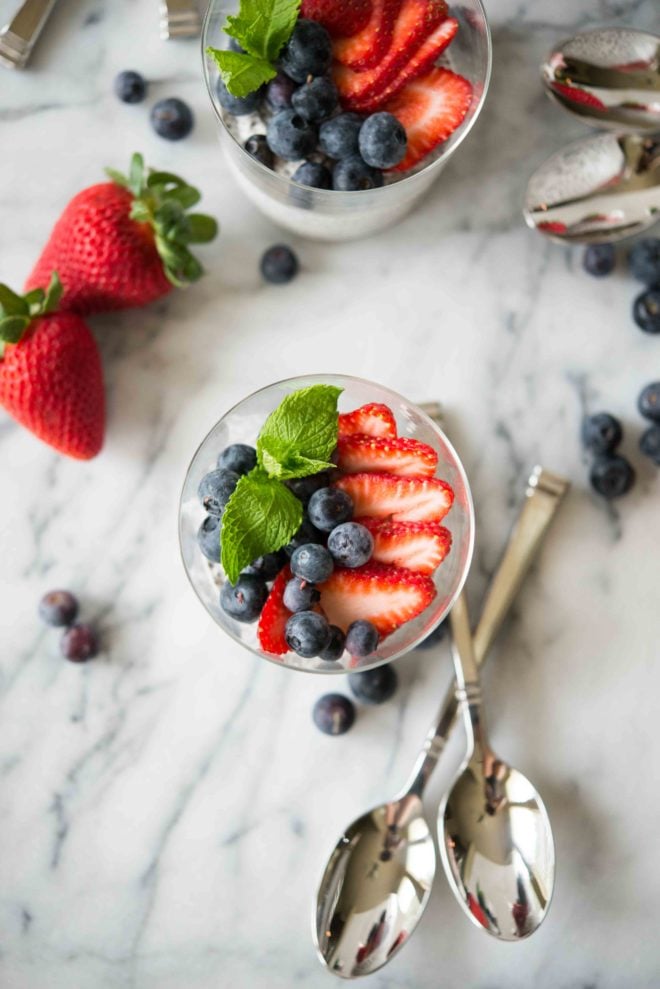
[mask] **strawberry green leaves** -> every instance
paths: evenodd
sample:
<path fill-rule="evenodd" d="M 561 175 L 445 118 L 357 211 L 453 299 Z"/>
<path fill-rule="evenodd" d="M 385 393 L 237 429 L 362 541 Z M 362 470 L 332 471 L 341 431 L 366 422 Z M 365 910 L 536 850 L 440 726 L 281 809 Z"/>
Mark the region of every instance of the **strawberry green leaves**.
<path fill-rule="evenodd" d="M 4 351 L 5 345 L 18 343 L 32 321 L 39 316 L 54 312 L 57 308 L 62 294 L 63 288 L 57 273 L 53 271 L 48 289 L 37 288 L 22 296 L 15 293 L 6 285 L 0 283 L 0 358 Z"/>

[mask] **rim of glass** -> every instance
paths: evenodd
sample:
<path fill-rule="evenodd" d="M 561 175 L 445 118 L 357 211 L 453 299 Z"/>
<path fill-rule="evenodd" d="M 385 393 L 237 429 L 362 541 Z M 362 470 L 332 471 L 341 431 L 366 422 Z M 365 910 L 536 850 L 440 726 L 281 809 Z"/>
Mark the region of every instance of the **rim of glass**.
<path fill-rule="evenodd" d="M 178 507 L 178 538 L 181 561 L 189 583 L 204 610 L 218 627 L 235 642 L 258 658 L 268 661 L 279 668 L 298 672 L 325 675 L 345 675 L 352 672 L 343 667 L 334 668 L 330 663 L 327 669 L 309 669 L 253 649 L 249 646 L 228 626 L 220 625 L 209 612 L 187 567 L 184 553 L 182 528 L 184 496 L 189 476 L 196 458 L 211 434 L 222 421 L 233 413 L 246 401 L 275 387 L 308 380 L 315 377 L 322 379 L 322 383 L 337 381 L 348 381 L 363 385 L 374 386 L 375 382 L 358 376 L 343 374 L 307 374 L 280 379 L 253 391 L 236 402 L 212 425 L 196 448 L 186 470 Z M 412 407 L 423 421 L 441 436 L 452 456 L 463 486 L 466 498 L 466 509 L 468 524 L 466 562 L 456 587 L 444 610 L 433 624 L 417 639 L 410 645 L 391 656 L 360 667 L 357 673 L 395 662 L 407 655 L 429 636 L 449 614 L 463 589 L 472 564 L 475 543 L 476 523 L 473 499 L 470 486 L 464 466 L 454 446 L 442 428 L 415 403 L 386 386 L 378 385 L 388 391 L 406 404 Z"/>
<path fill-rule="evenodd" d="M 463 125 L 454 143 L 422 169 L 392 183 L 370 190 L 343 191 L 315 189 L 313 191 L 320 202 L 337 202 L 337 196 L 353 196 L 360 195 L 374 198 L 380 195 L 387 195 L 389 189 L 409 186 L 422 175 L 427 175 L 429 171 L 436 169 L 447 161 L 464 141 L 481 114 L 489 88 L 492 74 L 493 53 L 492 36 L 489 22 L 482 0 L 471 0 L 481 13 L 485 28 L 486 56 L 486 68 L 483 81 L 483 86 L 478 103 L 470 119 Z M 257 170 L 285 191 L 292 186 L 310 192 L 309 187 L 296 182 L 292 178 L 281 175 L 250 156 L 227 126 L 216 105 L 213 92 L 213 87 L 209 73 L 209 61 L 206 53 L 207 39 L 211 18 L 225 0 L 210 0 L 207 6 L 203 22 L 201 40 L 201 54 L 205 84 L 212 108 L 224 132 L 239 150 Z"/>

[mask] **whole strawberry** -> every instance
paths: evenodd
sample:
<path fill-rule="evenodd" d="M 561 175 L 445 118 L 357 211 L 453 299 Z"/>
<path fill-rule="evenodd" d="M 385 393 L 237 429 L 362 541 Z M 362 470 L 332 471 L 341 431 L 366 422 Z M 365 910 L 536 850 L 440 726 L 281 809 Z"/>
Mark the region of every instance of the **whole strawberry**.
<path fill-rule="evenodd" d="M 54 273 L 47 290 L 36 288 L 23 297 L 17 295 L 4 285 L 0 285 L 0 403 L 11 416 L 45 442 L 60 452 L 77 459 L 91 459 L 102 447 L 105 423 L 105 404 L 101 361 L 96 343 L 88 327 L 78 314 L 57 311 L 62 289 L 58 276 Z"/>
<path fill-rule="evenodd" d="M 169 293 L 173 286 L 183 287 L 198 279 L 204 270 L 188 248 L 188 244 L 208 242 L 217 235 L 217 223 L 207 215 L 186 212 L 200 200 L 200 193 L 172 173 L 145 171 L 142 155 L 134 154 L 128 178 L 108 168 L 111 181 L 88 187 L 73 198 L 57 221 L 49 240 L 26 283 L 26 290 L 46 286 L 53 270 L 58 272 L 64 287 L 60 309 L 85 314 L 143 306 Z"/>

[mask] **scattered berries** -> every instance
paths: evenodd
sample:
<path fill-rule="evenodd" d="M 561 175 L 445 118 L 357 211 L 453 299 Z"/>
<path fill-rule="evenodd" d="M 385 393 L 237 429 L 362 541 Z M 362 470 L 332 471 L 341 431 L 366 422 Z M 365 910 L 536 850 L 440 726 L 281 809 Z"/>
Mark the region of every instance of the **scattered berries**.
<path fill-rule="evenodd" d="M 265 280 L 272 284 L 286 284 L 294 278 L 299 269 L 299 262 L 294 252 L 287 245 L 274 245 L 266 250 L 261 258 L 260 269 Z"/>
<path fill-rule="evenodd" d="M 398 677 L 392 666 L 385 664 L 370 670 L 349 674 L 349 685 L 354 695 L 360 702 L 371 705 L 384 703 L 394 695 L 398 685 Z"/>
<path fill-rule="evenodd" d="M 616 251 L 613 244 L 605 243 L 607 244 L 598 244 L 588 245 L 585 249 L 583 256 L 583 267 L 586 272 L 595 277 L 603 277 L 609 275 L 614 269 L 616 265 Z"/>
<path fill-rule="evenodd" d="M 267 599 L 268 593 L 265 581 L 259 577 L 252 575 L 241 575 L 234 586 L 228 581 L 223 585 L 220 596 L 220 604 L 222 608 L 229 616 L 242 623 L 250 623 L 257 620 Z"/>
<path fill-rule="evenodd" d="M 178 98 L 166 98 L 155 103 L 150 112 L 150 121 L 155 132 L 165 139 L 172 141 L 178 141 L 188 136 L 194 127 L 194 118 L 191 109 L 185 102 Z"/>
<path fill-rule="evenodd" d="M 634 277 L 648 286 L 660 286 L 660 238 L 646 238 L 636 242 L 632 247 L 628 256 L 629 269 Z"/>
<path fill-rule="evenodd" d="M 582 438 L 585 448 L 595 454 L 610 453 L 618 447 L 622 440 L 623 433 L 621 423 L 610 413 L 604 412 L 585 417 L 582 426 Z"/>
<path fill-rule="evenodd" d="M 378 646 L 379 638 L 379 632 L 371 622 L 364 620 L 358 620 L 351 623 L 347 630 L 345 643 L 345 647 L 351 656 L 361 658 L 369 656 L 375 652 Z"/>
<path fill-rule="evenodd" d="M 652 460 L 658 466 L 660 466 L 660 425 L 654 424 L 644 431 L 640 439 L 639 447 L 642 454 Z"/>
<path fill-rule="evenodd" d="M 655 289 L 651 288 L 640 295 L 634 300 L 633 307 L 633 318 L 638 327 L 643 331 L 650 334 L 656 334 L 660 333 L 660 289 Z"/>
<path fill-rule="evenodd" d="M 596 492 L 607 500 L 611 500 L 622 496 L 629 492 L 635 482 L 635 471 L 627 459 L 620 455 L 602 454 L 597 456 L 592 465 L 589 476 L 592 487 Z"/>
<path fill-rule="evenodd" d="M 313 707 L 313 718 L 315 725 L 326 735 L 340 735 L 346 733 L 352 726 L 355 720 L 355 708 L 351 700 L 343 695 L 335 693 L 329 693 L 318 699 Z"/>
<path fill-rule="evenodd" d="M 638 400 L 638 409 L 642 416 L 654 422 L 660 422 L 660 381 L 651 383 L 644 388 L 640 394 Z"/>
<path fill-rule="evenodd" d="M 119 73 L 114 79 L 113 88 L 116 96 L 123 102 L 130 104 L 135 104 L 143 101 L 147 92 L 147 84 L 144 78 L 140 73 L 130 70 L 126 70 Z"/>
<path fill-rule="evenodd" d="M 98 654 L 99 648 L 98 640 L 95 631 L 89 624 L 80 623 L 72 625 L 64 631 L 60 643 L 61 652 L 64 657 L 72 662 L 81 663 L 93 658 Z"/>
<path fill-rule="evenodd" d="M 68 626 L 73 623 L 77 615 L 79 606 L 78 601 L 71 592 L 64 590 L 54 590 L 44 595 L 39 604 L 39 616 L 46 624 L 56 627 Z"/>

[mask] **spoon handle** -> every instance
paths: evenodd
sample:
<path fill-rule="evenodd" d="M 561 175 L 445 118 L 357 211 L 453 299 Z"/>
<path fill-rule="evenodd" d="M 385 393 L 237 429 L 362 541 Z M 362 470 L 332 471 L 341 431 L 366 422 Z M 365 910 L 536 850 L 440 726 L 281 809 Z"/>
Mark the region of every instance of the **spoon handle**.
<path fill-rule="evenodd" d="M 532 472 L 528 481 L 525 500 L 499 565 L 489 587 L 479 623 L 473 637 L 473 646 L 476 663 L 481 666 L 505 618 L 540 547 L 552 521 L 570 486 L 566 479 L 537 466 Z M 453 683 L 446 694 L 437 716 L 427 736 L 405 791 L 421 796 L 431 774 L 444 748 L 456 719 L 458 708 Z"/>

